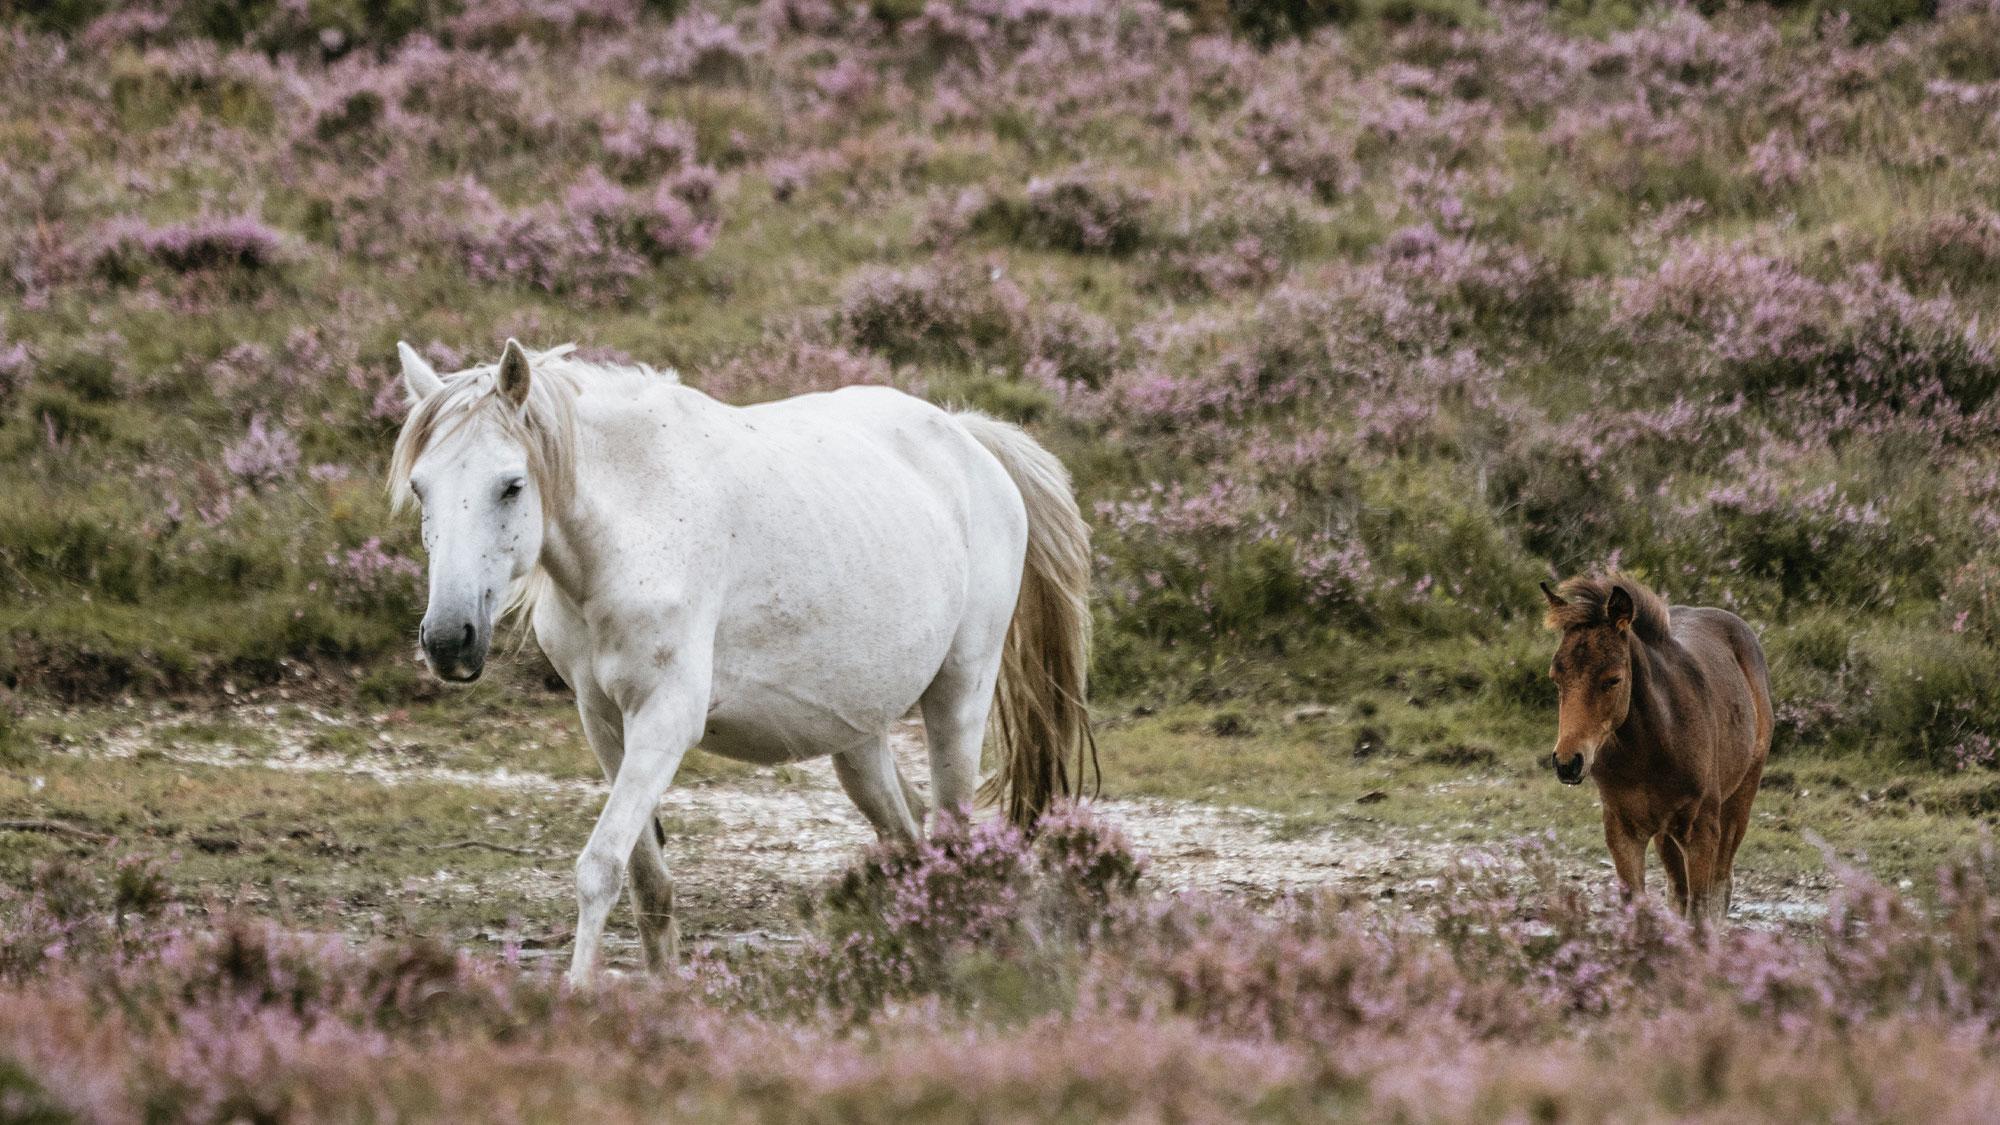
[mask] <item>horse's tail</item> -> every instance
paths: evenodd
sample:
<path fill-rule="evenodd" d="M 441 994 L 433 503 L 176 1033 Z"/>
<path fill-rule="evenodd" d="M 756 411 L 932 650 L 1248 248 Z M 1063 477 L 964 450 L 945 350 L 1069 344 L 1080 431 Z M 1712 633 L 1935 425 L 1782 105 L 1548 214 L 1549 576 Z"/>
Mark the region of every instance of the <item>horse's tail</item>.
<path fill-rule="evenodd" d="M 1076 504 L 1068 472 L 1058 459 L 1018 427 L 975 413 L 960 413 L 956 420 L 1001 463 L 1025 502 L 1028 527 L 1026 556 L 1018 600 L 1005 642 L 993 710 L 1001 764 L 981 790 L 982 799 L 1000 801 L 1010 821 L 1029 832 L 1054 798 L 1079 795 L 1087 786 L 1094 791 L 1102 779 L 1087 709 L 1087 678 L 1091 632 L 1088 598 L 1091 566 L 1089 530 Z"/>

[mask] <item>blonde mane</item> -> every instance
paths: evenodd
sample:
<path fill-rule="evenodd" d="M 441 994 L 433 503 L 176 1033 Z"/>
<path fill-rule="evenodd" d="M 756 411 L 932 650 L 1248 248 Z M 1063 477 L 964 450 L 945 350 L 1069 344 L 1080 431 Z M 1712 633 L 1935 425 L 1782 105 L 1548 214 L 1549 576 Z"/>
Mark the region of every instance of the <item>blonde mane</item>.
<path fill-rule="evenodd" d="M 498 389 L 498 362 L 474 367 L 443 377 L 445 387 L 416 404 L 409 412 L 396 441 L 387 474 L 393 512 L 405 512 L 414 499 L 410 481 L 416 462 L 431 445 L 479 419 L 490 420 L 524 449 L 529 474 L 536 484 L 545 520 L 566 508 L 575 490 L 574 454 L 577 399 L 587 386 L 630 395 L 652 381 L 680 382 L 677 371 L 640 364 L 622 365 L 595 363 L 574 358 L 575 344 L 566 344 L 529 355 L 531 377 L 527 401 L 517 410 Z M 546 586 L 546 574 L 538 567 L 509 597 L 502 616 L 527 615 Z"/>
<path fill-rule="evenodd" d="M 546 514 L 551 516 L 572 498 L 574 484 L 575 403 L 587 385 L 630 391 L 652 381 L 680 382 L 675 370 L 659 371 L 645 364 L 618 365 L 594 363 L 573 358 L 574 343 L 529 354 L 532 375 L 528 399 L 521 409 L 514 409 L 497 390 L 498 363 L 477 366 L 444 377 L 444 388 L 414 406 L 402 426 L 391 459 L 388 478 L 394 510 L 401 512 L 411 503 L 410 476 L 419 457 L 437 440 L 482 417 L 495 422 L 506 435 L 522 445 Z"/>

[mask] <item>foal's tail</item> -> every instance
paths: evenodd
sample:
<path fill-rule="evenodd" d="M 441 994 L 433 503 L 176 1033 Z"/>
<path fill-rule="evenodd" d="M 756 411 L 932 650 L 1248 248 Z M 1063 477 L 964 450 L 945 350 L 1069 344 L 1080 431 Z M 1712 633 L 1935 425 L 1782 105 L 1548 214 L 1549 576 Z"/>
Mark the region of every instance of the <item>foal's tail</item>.
<path fill-rule="evenodd" d="M 1055 797 L 1077 796 L 1087 785 L 1094 791 L 1102 778 L 1086 705 L 1091 623 L 1088 601 L 1091 561 L 1089 530 L 1074 499 L 1069 474 L 1059 460 L 1016 426 L 975 413 L 960 413 L 955 419 L 1001 463 L 1020 493 L 1027 511 L 1028 540 L 1020 593 L 1005 642 L 994 707 L 1001 767 L 980 791 L 983 799 L 1002 801 L 1008 819 L 1029 832 Z"/>

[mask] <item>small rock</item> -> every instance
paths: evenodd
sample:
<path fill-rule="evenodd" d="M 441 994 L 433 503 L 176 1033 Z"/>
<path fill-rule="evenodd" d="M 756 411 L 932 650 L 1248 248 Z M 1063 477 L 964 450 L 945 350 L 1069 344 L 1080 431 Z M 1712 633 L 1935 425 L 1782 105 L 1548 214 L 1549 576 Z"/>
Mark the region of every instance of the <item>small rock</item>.
<path fill-rule="evenodd" d="M 1321 722 L 1333 718 L 1336 713 L 1332 706 L 1321 704 L 1309 704 L 1295 708 L 1287 714 L 1285 722 L 1290 725 L 1301 725 Z"/>
<path fill-rule="evenodd" d="M 1381 802 L 1387 799 L 1388 795 L 1384 790 L 1371 790 L 1357 798 L 1356 804 L 1368 805 Z"/>
<path fill-rule="evenodd" d="M 1386 738 L 1382 731 L 1372 726 L 1364 726 L 1356 732 L 1353 750 L 1353 757 L 1358 760 L 1369 758 L 1387 751 Z"/>

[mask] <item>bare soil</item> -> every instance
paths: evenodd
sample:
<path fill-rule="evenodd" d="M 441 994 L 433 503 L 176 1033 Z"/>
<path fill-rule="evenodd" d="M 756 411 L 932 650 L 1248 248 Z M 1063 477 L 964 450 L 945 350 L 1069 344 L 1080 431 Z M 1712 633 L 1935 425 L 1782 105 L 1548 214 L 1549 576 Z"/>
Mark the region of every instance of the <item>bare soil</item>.
<path fill-rule="evenodd" d="M 688 936 L 695 940 L 754 943 L 797 939 L 799 898 L 851 862 L 875 837 L 839 787 L 827 758 L 675 787 L 662 799 L 661 812 Z M 1420 910 L 1447 868 L 1479 839 L 1489 849 L 1495 842 L 1473 825 L 1323 827 L 1249 808 L 1109 795 L 1094 802 L 1098 812 L 1118 824 L 1149 861 L 1147 878 L 1158 890 L 1271 900 L 1297 894 L 1330 893 L 1373 899 L 1394 910 Z M 426 781 L 468 787 L 545 806 L 549 832 L 537 827 L 532 839 L 469 839 L 441 844 L 431 894 L 475 896 L 501 888 L 548 906 L 546 919 L 566 919 L 573 847 L 557 840 L 580 837 L 605 788 L 600 781 L 504 769 L 468 770 L 425 764 L 421 755 L 402 753 L 393 737 L 375 733 L 365 754 L 324 751 L 326 730 L 359 723 L 334 713 L 246 705 L 234 717 L 269 741 L 245 748 L 223 741 L 196 747 L 160 735 L 163 722 L 149 719 L 114 728 L 81 752 L 121 758 L 147 752 L 214 767 L 262 768 L 347 775 L 392 785 Z M 1741 924 L 1777 927 L 1809 924 L 1823 912 L 1825 879 L 1762 880 L 1740 875 L 1735 919 Z M 913 720 L 898 725 L 892 740 L 902 769 L 921 791 L 929 788 L 921 725 Z M 451 851 L 461 847 L 521 854 L 520 863 L 497 874 L 467 876 L 455 871 Z M 1610 864 L 1599 855 L 1567 858 L 1563 874 L 1600 894 L 1611 893 Z M 526 944 L 554 948 L 566 937 L 564 923 Z M 494 941 L 520 936 L 481 934 Z"/>

